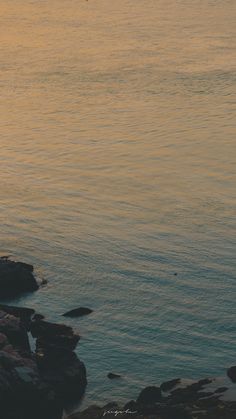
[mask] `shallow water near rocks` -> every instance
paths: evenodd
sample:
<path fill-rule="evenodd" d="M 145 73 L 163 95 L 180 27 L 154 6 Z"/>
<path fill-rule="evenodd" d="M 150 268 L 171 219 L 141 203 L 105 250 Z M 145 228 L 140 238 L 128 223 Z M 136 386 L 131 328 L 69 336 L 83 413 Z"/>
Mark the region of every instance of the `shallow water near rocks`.
<path fill-rule="evenodd" d="M 195 378 L 225 374 L 225 368 L 235 363 L 236 316 L 235 215 L 235 86 L 236 5 L 234 1 L 143 0 L 111 2 L 107 0 L 65 1 L 2 0 L 0 14 L 1 59 L 0 70 L 1 97 L 0 102 L 1 126 L 0 243 L 1 254 L 12 254 L 14 258 L 35 264 L 39 276 L 47 279 L 49 283 L 34 294 L 20 298 L 13 303 L 31 307 L 46 315 L 48 320 L 63 321 L 77 329 L 82 336 L 77 353 L 87 366 L 89 382 L 83 406 L 91 402 L 103 404 L 111 400 L 124 401 L 136 397 L 142 387 L 176 377 Z M 60 317 L 64 312 L 80 306 L 90 307 L 95 311 L 87 317 L 76 319 Z M 111 381 L 106 378 L 108 372 L 121 373 L 122 379 Z"/>

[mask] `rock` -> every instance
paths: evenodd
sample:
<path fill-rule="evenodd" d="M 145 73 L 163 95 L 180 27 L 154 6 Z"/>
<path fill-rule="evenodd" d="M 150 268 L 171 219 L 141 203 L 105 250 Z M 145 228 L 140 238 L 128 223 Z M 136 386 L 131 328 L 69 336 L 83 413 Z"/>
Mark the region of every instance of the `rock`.
<path fill-rule="evenodd" d="M 115 409 L 119 408 L 118 403 L 114 401 L 112 402 L 107 403 L 104 407 L 103 405 L 103 410 L 107 410 L 117 408 Z"/>
<path fill-rule="evenodd" d="M 45 320 L 38 320 L 33 322 L 32 322 L 30 330 L 33 337 L 37 338 L 37 342 L 36 345 L 38 350 L 41 349 L 46 354 L 52 353 L 59 352 L 63 353 L 68 351 L 72 351 L 75 349 L 80 338 L 79 335 L 74 333 L 72 328 L 68 326 L 61 324 L 56 324 L 44 321 Z"/>
<path fill-rule="evenodd" d="M 128 410 L 133 411 L 138 411 L 139 407 L 138 403 L 136 401 L 132 400 L 130 401 L 124 405 L 123 409 L 124 411 Z"/>
<path fill-rule="evenodd" d="M 38 321 L 33 321 L 31 325 L 31 330 L 30 328 L 33 337 L 42 337 L 46 339 L 49 338 L 59 336 L 73 336 L 75 335 L 72 328 L 69 326 L 62 324 L 58 324 L 49 322 L 42 320 L 36 320 Z"/>
<path fill-rule="evenodd" d="M 236 366 L 234 366 L 230 367 L 227 371 L 227 374 L 229 378 L 230 378 L 233 383 L 236 383 Z"/>
<path fill-rule="evenodd" d="M 21 262 L 17 262 L 2 258 L 0 258 L 0 299 L 8 298 L 12 298 L 17 296 L 23 293 L 36 291 L 38 289 L 38 285 L 36 280 L 33 274 L 33 266 Z"/>
<path fill-rule="evenodd" d="M 196 388 L 200 389 L 204 386 L 209 384 L 212 383 L 213 380 L 208 378 L 203 379 L 200 380 L 196 383 L 192 384 L 192 388 L 194 386 L 196 386 Z"/>
<path fill-rule="evenodd" d="M 10 260 L 8 259 L 12 256 L 10 255 L 3 255 L 5 256 L 1 256 L 0 259 L 4 261 Z"/>
<path fill-rule="evenodd" d="M 132 401 L 126 404 L 123 408 L 118 406 L 115 402 L 107 404 L 102 408 L 97 406 L 92 406 L 81 412 L 77 412 L 71 415 L 68 419 L 101 419 L 104 417 L 108 419 L 112 419 L 117 416 L 121 419 L 149 419 L 236 419 L 236 401 L 223 401 L 211 395 L 210 396 L 201 398 L 193 402 L 189 400 L 178 405 L 169 405 L 169 398 L 162 398 L 160 403 L 155 403 L 143 404 Z M 211 380 L 205 379 L 185 387 L 192 388 L 195 392 Z"/>
<path fill-rule="evenodd" d="M 192 419 L 192 415 L 185 409 L 187 408 L 179 407 L 164 407 L 161 411 L 161 419 Z"/>
<path fill-rule="evenodd" d="M 34 270 L 34 269 L 33 265 L 22 262 L 13 262 L 15 263 L 17 267 L 24 269 L 30 272 L 33 272 Z"/>
<path fill-rule="evenodd" d="M 61 419 L 62 415 L 62 405 L 54 390 L 42 382 L 36 363 L 30 356 L 24 357 L 10 345 L 6 345 L 0 352 L 0 396 L 1 416 L 5 419 Z"/>
<path fill-rule="evenodd" d="M 8 343 L 8 339 L 7 339 L 6 335 L 5 335 L 1 333 L 0 334 L 0 350 L 2 350 Z"/>
<path fill-rule="evenodd" d="M 62 352 L 69 351 L 74 351 L 80 338 L 79 337 L 79 336 L 74 334 L 70 336 L 63 335 L 53 336 L 53 335 L 49 338 L 38 338 L 36 344 L 38 349 L 39 348 L 43 348 L 48 351 L 51 351 L 51 349 L 57 348 L 62 350 Z"/>
<path fill-rule="evenodd" d="M 221 387 L 217 389 L 216 388 L 215 393 L 219 394 L 217 393 L 223 393 L 228 390 L 228 387 Z"/>
<path fill-rule="evenodd" d="M 32 319 L 33 320 L 37 320 L 35 321 L 42 320 L 46 317 L 45 316 L 39 313 L 36 313 L 36 315 L 35 313 Z"/>
<path fill-rule="evenodd" d="M 82 307 L 78 307 L 80 308 L 74 309 L 63 314 L 63 316 L 68 317 L 78 317 L 82 316 L 87 315 L 93 312 L 94 311 L 88 308 Z"/>
<path fill-rule="evenodd" d="M 178 378 L 176 379 L 175 379 L 162 383 L 160 387 L 161 391 L 166 392 L 167 392 L 173 389 L 176 385 L 180 383 L 180 379 Z"/>
<path fill-rule="evenodd" d="M 23 353 L 30 353 L 30 347 L 26 328 L 25 327 L 22 323 L 20 319 L 13 316 L 2 311 L 0 311 L 0 333 L 4 334 L 8 339 L 9 343 L 15 347 L 19 351 Z"/>
<path fill-rule="evenodd" d="M 199 381 L 187 386 L 184 388 L 178 388 L 172 391 L 170 396 L 168 398 L 170 403 L 172 404 L 189 403 L 194 402 L 199 399 L 205 396 L 207 396 L 207 393 L 201 392 L 200 391 L 205 385 L 209 384 L 213 381 L 212 380 L 207 378 Z M 208 393 L 208 396 L 213 394 L 212 393 Z"/>
<path fill-rule="evenodd" d="M 33 337 L 37 338 L 36 343 L 36 359 L 43 381 L 54 388 L 55 388 L 56 392 L 65 403 L 72 401 L 79 400 L 82 396 L 85 390 L 87 384 L 86 375 L 86 370 L 84 365 L 78 358 L 74 351 L 80 338 L 79 335 L 74 333 L 72 328 L 63 324 L 54 324 L 43 320 L 32 321 L 31 328 L 31 332 Z"/>
<path fill-rule="evenodd" d="M 158 387 L 154 386 L 150 386 L 148 387 L 147 387 L 141 391 L 137 399 L 137 403 L 145 405 L 151 405 L 159 402 L 162 400 L 162 396 L 161 389 Z"/>
<path fill-rule="evenodd" d="M 78 341 L 79 337 L 73 333 L 72 329 L 64 325 L 56 325 L 41 320 L 31 323 L 38 323 L 34 331 L 37 336 L 36 349 L 36 354 L 32 355 L 29 346 L 28 334 L 19 317 L 17 318 L 10 314 L 0 311 L 0 397 L 1 415 L 6 419 L 61 419 L 64 404 L 70 401 L 76 401 L 83 395 L 87 383 L 86 378 L 86 370 L 84 365 L 73 351 Z"/>
<path fill-rule="evenodd" d="M 122 377 L 118 374 L 112 373 L 108 373 L 107 377 L 110 379 L 114 379 Z"/>
<path fill-rule="evenodd" d="M 101 407 L 94 405 L 91 406 L 82 412 L 78 412 L 73 414 L 70 416 L 69 415 L 69 419 L 100 419 L 103 415 L 103 410 Z"/>
<path fill-rule="evenodd" d="M 80 361 L 75 353 L 71 352 L 64 355 L 56 353 L 49 355 L 45 353 L 38 353 L 37 361 L 41 376 L 44 382 L 53 387 L 63 403 L 73 402 L 79 400 L 83 396 L 87 383 L 85 365 Z"/>
<path fill-rule="evenodd" d="M 32 316 L 35 312 L 35 310 L 29 308 L 25 308 L 14 306 L 12 306 L 0 304 L 0 310 L 1 310 L 16 317 L 20 318 L 21 321 L 26 327 L 28 329 L 30 325 Z"/>

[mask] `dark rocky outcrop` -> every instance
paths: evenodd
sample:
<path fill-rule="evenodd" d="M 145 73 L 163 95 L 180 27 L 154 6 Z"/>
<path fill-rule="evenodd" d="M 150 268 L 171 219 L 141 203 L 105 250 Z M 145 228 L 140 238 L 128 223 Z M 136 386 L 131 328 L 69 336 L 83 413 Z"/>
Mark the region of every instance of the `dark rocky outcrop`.
<path fill-rule="evenodd" d="M 0 413 L 1 417 L 5 419 L 43 419 L 61 419 L 63 406 L 55 390 L 50 386 L 43 382 L 38 368 L 33 356 L 30 351 L 26 330 L 19 319 L 5 312 L 1 311 L 0 316 Z"/>
<path fill-rule="evenodd" d="M 232 382 L 236 383 L 236 366 L 232 366 L 227 370 L 227 374 L 229 378 L 230 378 Z"/>
<path fill-rule="evenodd" d="M 180 378 L 176 378 L 178 379 L 175 379 L 162 383 L 160 387 L 161 391 L 166 392 L 167 392 L 171 390 L 178 384 L 179 384 L 180 380 Z"/>
<path fill-rule="evenodd" d="M 54 354 L 54 357 L 40 353 L 40 358 L 37 357 L 38 365 L 42 379 L 56 390 L 56 392 L 60 397 L 64 404 L 70 403 L 79 400 L 83 395 L 87 384 L 86 375 L 86 370 L 84 364 L 82 363 L 74 352 L 66 354 Z M 37 355 L 39 356 L 39 352 Z"/>
<path fill-rule="evenodd" d="M 94 311 L 90 309 L 85 307 L 80 307 L 75 309 L 74 309 L 67 312 L 63 314 L 63 316 L 68 317 L 80 317 L 86 315 L 87 315 L 93 312 Z"/>
<path fill-rule="evenodd" d="M 133 400 L 122 406 L 114 402 L 101 407 L 96 406 L 92 406 L 84 411 L 75 413 L 68 419 L 100 419 L 104 417 L 107 419 L 111 419 L 115 417 L 119 417 L 119 419 L 210 419 L 236 419 L 236 401 L 225 401 L 219 397 L 225 393 L 227 387 L 216 387 L 223 380 L 206 378 L 190 384 L 184 384 L 184 381 L 177 379 L 163 383 L 162 388 L 168 389 L 168 394 L 163 395 L 160 388 L 154 386 L 148 387 L 141 391 L 136 401 Z M 231 392 L 234 387 L 231 383 Z"/>
<path fill-rule="evenodd" d="M 170 404 L 176 404 L 183 403 L 187 401 L 189 402 L 193 402 L 207 395 L 207 394 L 201 391 L 205 385 L 209 384 L 213 381 L 211 379 L 205 378 L 207 379 L 199 380 L 199 381 L 187 386 L 184 388 L 180 388 L 174 389 L 169 397 Z M 208 393 L 208 397 L 212 395 L 212 393 Z"/>
<path fill-rule="evenodd" d="M 100 419 L 103 417 L 110 419 L 117 417 L 121 419 L 190 419 L 236 419 L 236 402 L 231 402 L 219 400 L 217 397 L 202 397 L 201 399 L 190 402 L 187 398 L 180 403 L 170 404 L 170 398 L 162 398 L 161 402 L 157 402 L 151 405 L 149 400 L 146 404 L 143 400 L 142 404 L 132 401 L 123 406 L 119 406 L 115 403 L 101 407 L 103 408 L 94 405 L 82 412 L 77 412 L 70 416 L 69 419 Z"/>
<path fill-rule="evenodd" d="M 42 377 L 45 382 L 54 387 L 64 402 L 72 401 L 80 398 L 83 394 L 87 383 L 86 378 L 86 370 L 84 365 L 78 358 L 74 351 L 80 338 L 79 335 L 74 333 L 72 328 L 66 325 L 47 322 L 43 320 L 39 320 L 37 321 L 33 321 L 30 329 L 33 337 L 37 338 L 36 343 L 36 359 Z"/>
<path fill-rule="evenodd" d="M 20 318 L 17 318 L 3 311 L 0 311 L 0 333 L 1 333 L 6 336 L 11 344 L 21 353 L 26 354 L 24 353 L 29 354 L 30 352 L 30 347 L 28 339 L 27 330 L 23 323 L 21 322 Z"/>
<path fill-rule="evenodd" d="M 20 319 L 27 329 L 28 330 L 30 326 L 32 317 L 35 312 L 35 310 L 30 308 L 24 308 L 16 306 L 12 306 L 3 304 L 0 304 L 0 310 L 1 310 Z"/>
<path fill-rule="evenodd" d="M 0 299 L 3 299 L 15 297 L 23 293 L 36 291 L 38 289 L 38 285 L 36 280 L 33 274 L 33 266 L 25 263 L 12 261 L 6 258 L 2 257 L 0 260 Z"/>
<path fill-rule="evenodd" d="M 69 326 L 63 324 L 59 324 L 53 323 L 43 320 L 36 320 L 31 323 L 30 331 L 31 331 L 33 337 L 38 338 L 43 338 L 49 341 L 49 340 L 58 338 L 62 337 L 66 340 L 67 338 L 69 342 L 71 338 L 75 339 L 77 344 L 79 340 L 79 335 L 78 335 L 74 333 L 72 328 Z"/>
<path fill-rule="evenodd" d="M 148 386 L 150 387 L 147 387 L 141 391 L 137 399 L 137 403 L 147 405 L 151 405 L 161 401 L 162 399 L 162 395 L 160 387 L 152 386 Z"/>
<path fill-rule="evenodd" d="M 7 419 L 61 419 L 64 405 L 68 402 L 78 400 L 82 395 L 86 386 L 86 371 L 84 365 L 73 351 L 78 343 L 79 338 L 70 327 L 46 322 L 42 320 L 36 321 L 30 320 L 29 328 L 36 339 L 36 353 L 31 353 L 26 326 L 24 322 L 26 314 L 30 316 L 32 311 L 7 306 L 6 311 L 0 310 L 0 417 Z M 15 312 L 15 317 L 11 313 Z"/>
<path fill-rule="evenodd" d="M 108 373 L 107 376 L 109 379 L 114 379 L 122 377 L 118 374 L 112 373 Z"/>

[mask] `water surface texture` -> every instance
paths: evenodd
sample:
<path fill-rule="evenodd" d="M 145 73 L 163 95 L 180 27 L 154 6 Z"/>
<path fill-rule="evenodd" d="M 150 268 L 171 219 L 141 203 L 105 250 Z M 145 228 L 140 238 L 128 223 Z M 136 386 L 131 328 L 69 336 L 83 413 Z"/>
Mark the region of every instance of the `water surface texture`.
<path fill-rule="evenodd" d="M 80 331 L 82 338 L 77 352 L 87 366 L 89 383 L 85 403 L 130 400 L 144 386 L 179 376 L 189 378 L 223 374 L 227 366 L 236 363 L 236 319 L 235 212 L 235 159 L 236 5 L 235 0 L 88 0 L 2 0 L 0 8 L 0 129 L 1 134 L 0 165 L 1 171 L 0 194 L 0 254 L 8 254 L 35 265 L 41 275 L 48 279 L 49 284 L 35 294 L 18 299 L 15 303 L 33 307 L 45 314 L 49 320 L 64 321 Z M 61 313 L 79 306 L 90 306 L 95 312 L 83 319 L 63 319 Z M 110 370 L 124 376 L 120 381 L 110 381 L 105 377 Z"/>

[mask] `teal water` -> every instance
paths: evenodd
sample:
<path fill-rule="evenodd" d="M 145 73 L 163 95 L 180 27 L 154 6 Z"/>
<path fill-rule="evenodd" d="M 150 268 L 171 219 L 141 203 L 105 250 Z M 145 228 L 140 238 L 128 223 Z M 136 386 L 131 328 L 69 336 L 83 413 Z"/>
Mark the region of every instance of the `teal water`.
<path fill-rule="evenodd" d="M 48 280 L 48 285 L 36 293 L 16 300 L 15 304 L 33 307 L 53 321 L 64 321 L 79 331 L 81 338 L 77 353 L 87 366 L 89 382 L 84 405 L 91 402 L 104 403 L 111 400 L 123 401 L 135 397 L 144 386 L 177 377 L 196 378 L 204 376 L 224 374 L 226 367 L 235 363 L 236 324 L 235 203 L 235 132 L 236 32 L 235 25 L 236 9 L 234 1 L 143 0 L 111 2 L 107 0 L 61 0 L 57 1 L 3 0 L 0 12 L 0 84 L 1 88 L 0 109 L 1 146 L 0 153 L 1 176 L 0 191 L 1 254 L 12 254 L 14 258 L 34 264 L 39 274 Z M 95 312 L 83 319 L 63 319 L 61 313 L 79 306 L 88 306 Z M 120 373 L 123 379 L 111 382 L 105 377 L 109 371 Z"/>

